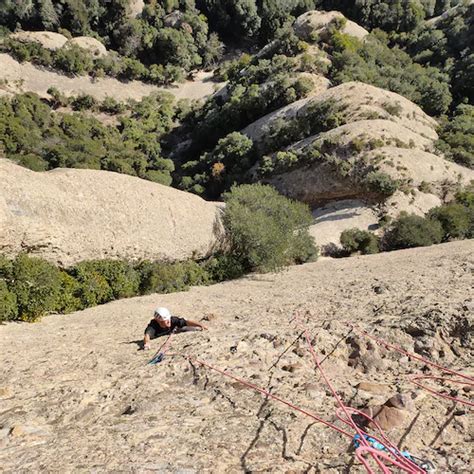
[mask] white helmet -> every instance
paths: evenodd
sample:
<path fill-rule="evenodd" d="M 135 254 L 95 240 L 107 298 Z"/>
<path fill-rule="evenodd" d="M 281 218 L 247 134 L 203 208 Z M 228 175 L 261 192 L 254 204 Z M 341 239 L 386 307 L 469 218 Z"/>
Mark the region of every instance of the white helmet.
<path fill-rule="evenodd" d="M 167 308 L 163 307 L 159 307 L 155 309 L 154 313 L 154 317 L 157 317 L 162 320 L 167 321 L 171 320 L 171 314 L 169 310 Z"/>

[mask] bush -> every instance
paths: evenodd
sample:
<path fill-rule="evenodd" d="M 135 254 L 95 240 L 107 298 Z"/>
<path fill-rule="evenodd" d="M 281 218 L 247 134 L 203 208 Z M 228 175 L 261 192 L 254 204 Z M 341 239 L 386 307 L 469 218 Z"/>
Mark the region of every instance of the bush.
<path fill-rule="evenodd" d="M 119 114 L 125 112 L 126 108 L 125 104 L 117 101 L 112 97 L 107 96 L 102 102 L 99 106 L 100 111 L 112 114 Z"/>
<path fill-rule="evenodd" d="M 92 109 L 96 107 L 97 103 L 96 99 L 92 96 L 87 94 L 82 94 L 72 99 L 71 103 L 73 110 L 77 111 L 88 110 Z"/>
<path fill-rule="evenodd" d="M 331 78 L 335 84 L 339 84 L 350 81 L 359 81 L 398 93 L 418 104 L 430 115 L 439 115 L 445 113 L 451 104 L 452 98 L 449 88 L 449 77 L 438 69 L 434 67 L 424 67 L 414 62 L 407 53 L 396 47 L 390 47 L 386 38 L 373 32 L 362 42 L 350 39 L 346 42 L 340 41 L 335 43 L 331 71 Z M 348 36 L 340 33 L 338 35 L 345 38 Z"/>
<path fill-rule="evenodd" d="M 208 282 L 208 277 L 205 270 L 198 264 L 192 261 L 187 262 L 167 263 L 152 262 L 146 261 L 137 266 L 137 270 L 141 277 L 140 288 L 141 294 L 158 293 L 168 293 L 187 290 L 191 286 L 204 284 Z"/>
<path fill-rule="evenodd" d="M 83 299 L 87 295 L 86 299 L 95 296 L 98 304 L 111 300 L 116 299 L 129 297 L 137 295 L 139 291 L 140 280 L 139 275 L 129 263 L 117 260 L 94 260 L 80 263 L 75 269 L 79 268 L 79 273 L 76 278 L 81 282 Z M 87 290 L 85 294 L 83 290 Z"/>
<path fill-rule="evenodd" d="M 457 192 L 455 197 L 456 201 L 466 207 L 470 208 L 474 208 L 474 183 L 464 189 L 462 189 Z"/>
<path fill-rule="evenodd" d="M 398 183 L 386 173 L 373 171 L 375 172 L 371 172 L 365 177 L 364 182 L 370 191 L 387 196 L 392 195 L 398 188 Z"/>
<path fill-rule="evenodd" d="M 78 295 L 80 289 L 80 285 L 77 280 L 70 275 L 66 271 L 61 271 L 60 274 L 61 286 L 60 297 L 58 305 L 55 309 L 60 313 L 69 313 L 81 309 L 82 305 L 81 301 Z"/>
<path fill-rule="evenodd" d="M 237 260 L 233 255 L 225 254 L 220 254 L 211 258 L 204 264 L 204 268 L 209 275 L 209 279 L 213 282 L 221 282 L 238 278 L 244 275 L 245 271 L 240 261 Z"/>
<path fill-rule="evenodd" d="M 224 216 L 224 222 L 231 254 L 242 266 L 247 271 L 257 271 L 262 272 L 274 270 L 291 263 L 307 261 L 311 258 L 316 256 L 317 251 L 312 238 L 308 232 L 309 225 L 313 222 L 309 207 L 301 203 L 292 201 L 278 194 L 276 190 L 269 186 L 255 184 L 251 185 L 234 186 L 229 193 L 223 194 L 226 205 Z"/>
<path fill-rule="evenodd" d="M 470 235 L 471 213 L 469 209 L 461 204 L 454 203 L 431 209 L 428 215 L 430 219 L 439 222 L 443 228 L 444 234 L 443 240 L 447 241 L 451 239 L 462 239 Z"/>
<path fill-rule="evenodd" d="M 4 321 L 13 320 L 17 318 L 18 312 L 17 300 L 16 296 L 13 292 L 9 291 L 6 281 L 0 278 L 0 322 Z"/>
<path fill-rule="evenodd" d="M 55 311 L 60 306 L 61 288 L 61 280 L 60 271 L 53 265 L 39 258 L 30 257 L 24 254 L 20 254 L 13 262 L 13 277 L 10 291 L 16 294 L 20 319 L 27 321 L 35 321 L 49 312 Z"/>
<path fill-rule="evenodd" d="M 69 105 L 70 99 L 58 90 L 56 87 L 52 86 L 52 87 L 48 88 L 47 93 L 51 96 L 51 100 L 50 102 L 52 107 L 55 109 L 59 107 L 64 107 L 68 105 Z"/>
<path fill-rule="evenodd" d="M 342 232 L 340 239 L 341 244 L 345 251 L 350 254 L 357 252 L 359 252 L 364 255 L 378 253 L 379 251 L 379 245 L 378 238 L 373 233 L 356 228 L 348 229 Z"/>
<path fill-rule="evenodd" d="M 111 300 L 113 293 L 105 277 L 96 270 L 94 264 L 90 262 L 81 262 L 71 269 L 72 276 L 77 280 L 79 287 L 77 290 L 77 296 L 81 302 L 81 309 L 101 304 Z"/>
<path fill-rule="evenodd" d="M 439 135 L 440 139 L 436 142 L 438 149 L 444 153 L 447 158 L 461 165 L 474 169 L 474 106 L 467 104 L 461 104 L 456 109 L 453 117 L 449 120 L 445 117 L 441 122 L 441 127 L 439 131 Z"/>
<path fill-rule="evenodd" d="M 93 59 L 89 52 L 75 45 L 61 48 L 55 53 L 54 66 L 70 74 L 77 74 L 82 75 L 86 74 L 92 70 L 94 66 Z"/>
<path fill-rule="evenodd" d="M 409 215 L 404 214 L 400 216 L 393 224 L 390 230 L 384 235 L 384 249 L 389 250 L 427 246 L 441 242 L 444 234 L 442 226 L 439 222 L 421 217 L 413 214 Z"/>

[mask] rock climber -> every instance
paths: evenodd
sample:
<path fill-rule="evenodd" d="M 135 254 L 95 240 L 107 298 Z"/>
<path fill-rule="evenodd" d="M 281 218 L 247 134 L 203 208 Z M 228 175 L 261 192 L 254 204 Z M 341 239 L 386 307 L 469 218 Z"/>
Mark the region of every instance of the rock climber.
<path fill-rule="evenodd" d="M 150 349 L 150 340 L 161 336 L 170 334 L 174 329 L 178 332 L 184 332 L 188 330 L 207 330 L 207 327 L 200 323 L 171 315 L 170 311 L 166 308 L 162 307 L 158 307 L 154 312 L 154 317 L 149 323 L 145 330 L 144 336 L 143 347 L 144 351 Z"/>

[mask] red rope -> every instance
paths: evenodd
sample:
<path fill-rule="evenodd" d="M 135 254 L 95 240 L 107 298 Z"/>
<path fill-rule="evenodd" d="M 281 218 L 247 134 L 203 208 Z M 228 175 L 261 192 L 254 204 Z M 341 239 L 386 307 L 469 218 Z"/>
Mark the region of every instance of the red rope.
<path fill-rule="evenodd" d="M 358 410 L 345 406 L 327 377 L 324 371 L 311 343 L 307 329 L 305 327 L 304 334 L 314 361 L 317 367 L 344 414 L 345 418 L 336 411 L 336 416 L 344 423 L 348 425 L 359 434 L 360 445 L 356 450 L 356 456 L 370 474 L 374 473 L 362 453 L 369 453 L 385 474 L 392 472 L 382 463 L 381 458 L 409 474 L 417 474 L 426 472 L 414 463 L 400 454 L 398 449 L 386 436 L 378 423 L 366 414 Z M 191 356 L 181 355 L 187 359 L 234 380 L 241 384 L 285 405 L 346 436 L 353 440 L 353 435 L 348 432 L 308 411 L 299 407 L 288 401 L 273 394 L 269 391 L 208 363 Z M 390 453 L 385 453 L 370 446 L 365 438 L 366 432 L 359 428 L 350 415 L 349 411 L 362 415 L 376 427 L 383 439 L 383 442 L 371 435 L 373 439 L 384 445 L 388 445 L 391 449 Z M 381 339 L 369 334 L 365 331 L 352 326 L 357 331 L 380 344 L 446 372 L 474 382 L 474 378 L 441 366 L 421 357 L 406 351 Z M 418 382 L 418 380 L 427 379 L 445 380 L 454 383 L 464 383 L 462 382 L 440 377 L 422 376 L 412 377 L 412 382 L 438 396 L 469 405 L 474 406 L 470 401 L 446 395 L 431 389 Z M 171 334 L 158 352 L 164 349 L 170 344 Z"/>
<path fill-rule="evenodd" d="M 430 388 L 425 385 L 418 382 L 418 380 L 429 379 L 435 380 L 439 380 L 445 382 L 456 384 L 462 384 L 466 386 L 474 387 L 474 383 L 471 383 L 459 380 L 455 380 L 441 377 L 433 376 L 416 376 L 410 378 L 413 383 L 423 389 L 428 391 L 434 395 L 440 397 L 464 404 L 468 406 L 474 407 L 474 403 L 466 399 L 445 394 Z"/>
<path fill-rule="evenodd" d="M 445 394 L 430 388 L 425 385 L 418 382 L 418 380 L 427 379 L 437 380 L 451 383 L 468 385 L 469 386 L 474 386 L 474 377 L 466 375 L 458 371 L 444 367 L 418 355 L 407 351 L 399 347 L 373 335 L 369 334 L 365 331 L 357 327 L 352 325 L 352 328 L 363 335 L 377 342 L 377 343 L 402 354 L 436 368 L 437 369 L 468 381 L 470 382 L 465 382 L 437 376 L 418 376 L 410 377 L 410 380 L 416 385 L 428 391 L 436 396 L 456 402 L 470 407 L 474 407 L 474 403 L 466 399 Z"/>
<path fill-rule="evenodd" d="M 369 453 L 384 473 L 390 472 L 378 457 L 379 450 L 375 450 L 371 449 L 369 444 L 365 438 L 365 433 L 359 428 L 350 415 L 349 411 L 355 412 L 363 416 L 376 426 L 384 441 L 384 443 L 373 436 L 370 436 L 383 445 L 387 445 L 392 449 L 391 453 L 395 458 L 392 464 L 395 464 L 409 474 L 416 474 L 426 472 L 410 460 L 400 454 L 398 448 L 390 441 L 376 421 L 366 414 L 360 411 L 345 406 L 338 394 L 326 375 L 318 358 L 310 339 L 308 331 L 297 314 L 295 318 L 300 326 L 303 326 L 306 341 L 315 364 L 322 376 L 325 382 L 344 414 L 346 418 L 341 417 L 339 413 L 336 413 L 339 419 L 356 431 L 359 436 L 359 441 L 365 452 Z M 363 463 L 369 473 L 372 474 L 373 472 L 368 463 L 364 462 Z"/>
<path fill-rule="evenodd" d="M 256 391 L 289 407 L 327 426 L 352 439 L 352 435 L 346 431 L 308 411 L 295 405 L 292 403 L 284 399 L 273 394 L 267 390 L 234 375 L 230 373 L 191 356 L 183 355 L 182 356 L 189 360 L 197 363 L 207 368 L 219 373 L 236 381 L 243 385 Z"/>

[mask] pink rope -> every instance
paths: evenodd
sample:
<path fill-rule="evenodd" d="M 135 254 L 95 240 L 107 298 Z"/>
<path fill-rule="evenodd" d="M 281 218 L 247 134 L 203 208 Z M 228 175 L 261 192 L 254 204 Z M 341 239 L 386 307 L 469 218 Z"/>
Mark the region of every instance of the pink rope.
<path fill-rule="evenodd" d="M 410 460 L 401 455 L 397 447 L 390 441 L 376 421 L 366 414 L 358 410 L 345 406 L 338 394 L 326 375 L 312 345 L 307 328 L 306 328 L 297 314 L 295 317 L 299 325 L 303 327 L 305 338 L 314 362 L 317 368 L 321 374 L 326 384 L 340 407 L 345 416 L 345 420 L 337 411 L 336 414 L 339 419 L 356 431 L 359 436 L 359 442 L 372 457 L 384 473 L 390 472 L 378 457 L 373 454 L 378 452 L 378 450 L 366 449 L 371 447 L 363 435 L 367 434 L 359 428 L 350 415 L 349 411 L 355 412 L 363 416 L 376 426 L 385 442 L 383 443 L 375 437 L 371 436 L 381 444 L 389 445 L 392 449 L 391 453 L 395 458 L 396 464 L 409 474 L 416 474 L 426 472 Z M 370 474 L 374 472 L 366 462 L 362 462 L 364 466 Z"/>
<path fill-rule="evenodd" d="M 456 402 L 470 407 L 474 407 L 474 403 L 466 399 L 445 394 L 430 388 L 419 382 L 419 380 L 428 379 L 437 380 L 457 384 L 463 384 L 469 386 L 474 386 L 474 377 L 466 375 L 458 371 L 444 367 L 415 354 L 407 351 L 399 347 L 373 335 L 369 334 L 365 331 L 352 325 L 354 330 L 384 346 L 395 351 L 433 367 L 441 371 L 455 376 L 470 382 L 464 382 L 460 380 L 455 380 L 438 376 L 423 376 L 423 375 L 411 377 L 409 378 L 414 384 L 436 396 Z"/>

